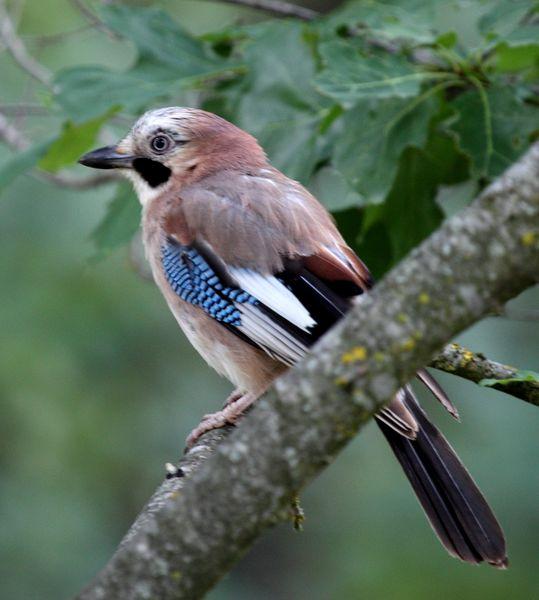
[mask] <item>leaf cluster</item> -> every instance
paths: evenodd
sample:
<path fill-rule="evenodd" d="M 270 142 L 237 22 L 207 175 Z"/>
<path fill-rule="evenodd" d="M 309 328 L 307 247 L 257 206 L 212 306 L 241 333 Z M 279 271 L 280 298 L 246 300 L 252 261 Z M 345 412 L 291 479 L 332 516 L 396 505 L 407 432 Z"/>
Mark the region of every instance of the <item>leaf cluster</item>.
<path fill-rule="evenodd" d="M 100 8 L 99 18 L 134 48 L 136 57 L 129 69 L 118 73 L 104 66 L 77 66 L 57 73 L 49 104 L 66 122 L 55 140 L 40 144 L 0 167 L 0 186 L 34 165 L 53 172 L 73 162 L 79 154 L 92 147 L 103 125 L 121 134 L 123 125 L 147 108 L 162 105 L 195 105 L 219 113 L 257 136 L 275 166 L 307 185 L 333 213 L 349 243 L 357 249 L 378 277 L 436 228 L 446 214 L 470 198 L 518 157 L 539 132 L 539 4 L 529 0 L 451 0 L 442 4 L 423 0 L 354 0 L 334 12 L 309 23 L 270 19 L 254 24 L 233 26 L 198 38 L 189 33 L 167 13 L 154 7 L 108 4 Z M 101 253 L 127 242 L 136 229 L 138 208 L 121 185 L 105 219 L 93 236 Z"/>

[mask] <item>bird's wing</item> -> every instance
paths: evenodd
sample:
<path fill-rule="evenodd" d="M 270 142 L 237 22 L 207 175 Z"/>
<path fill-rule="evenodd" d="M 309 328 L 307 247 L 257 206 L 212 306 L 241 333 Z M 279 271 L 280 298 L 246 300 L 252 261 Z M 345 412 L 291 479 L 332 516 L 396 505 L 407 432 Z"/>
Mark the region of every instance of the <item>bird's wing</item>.
<path fill-rule="evenodd" d="M 170 287 L 184 300 L 198 307 L 244 340 L 262 349 L 275 359 L 290 366 L 301 359 L 312 344 L 346 313 L 355 297 L 367 290 L 371 284 L 370 274 L 365 266 L 347 246 L 324 209 L 304 189 L 290 181 L 228 172 L 219 180 L 214 177 L 181 191 L 181 198 L 172 199 L 162 220 L 166 235 L 162 250 L 162 264 Z M 407 437 L 415 437 L 416 422 L 397 396 L 392 405 L 382 410 L 378 417 Z"/>

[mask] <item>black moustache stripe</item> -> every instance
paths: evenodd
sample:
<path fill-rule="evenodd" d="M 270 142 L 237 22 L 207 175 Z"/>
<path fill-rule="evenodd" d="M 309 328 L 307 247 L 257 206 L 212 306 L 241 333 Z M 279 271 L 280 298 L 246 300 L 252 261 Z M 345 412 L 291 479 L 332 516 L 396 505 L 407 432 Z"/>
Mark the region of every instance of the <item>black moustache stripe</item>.
<path fill-rule="evenodd" d="M 154 188 L 168 181 L 171 174 L 171 170 L 161 163 L 147 158 L 136 158 L 133 162 L 133 167 L 149 185 L 150 187 Z"/>

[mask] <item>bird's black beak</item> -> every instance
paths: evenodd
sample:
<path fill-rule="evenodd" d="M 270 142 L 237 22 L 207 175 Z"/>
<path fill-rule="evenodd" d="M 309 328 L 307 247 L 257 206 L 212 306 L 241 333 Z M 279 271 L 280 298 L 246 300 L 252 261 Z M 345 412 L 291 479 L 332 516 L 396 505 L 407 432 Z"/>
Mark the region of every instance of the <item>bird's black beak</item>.
<path fill-rule="evenodd" d="M 80 158 L 78 162 L 83 165 L 89 167 L 99 169 L 132 168 L 135 157 L 121 152 L 115 145 L 111 146 L 106 146 L 87 153 Z"/>

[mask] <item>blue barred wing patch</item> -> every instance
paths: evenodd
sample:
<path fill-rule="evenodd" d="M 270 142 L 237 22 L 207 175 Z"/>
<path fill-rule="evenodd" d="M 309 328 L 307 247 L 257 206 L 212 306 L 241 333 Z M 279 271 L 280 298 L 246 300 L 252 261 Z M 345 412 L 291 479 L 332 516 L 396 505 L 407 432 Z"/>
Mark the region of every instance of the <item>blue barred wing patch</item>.
<path fill-rule="evenodd" d="M 237 305 L 246 303 L 254 305 L 258 305 L 258 300 L 240 288 L 224 286 L 219 277 L 200 252 L 195 248 L 174 243 L 165 243 L 162 248 L 162 262 L 167 281 L 177 295 L 185 301 L 201 308 L 213 318 L 220 322 L 237 327 L 241 326 L 241 313 Z"/>

